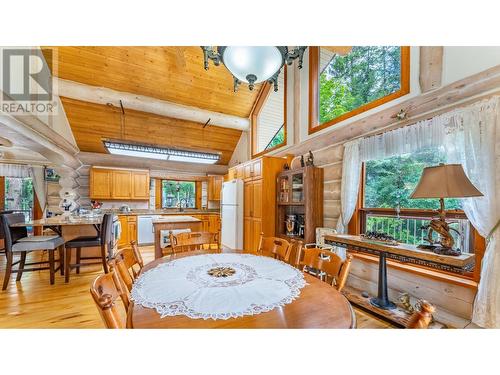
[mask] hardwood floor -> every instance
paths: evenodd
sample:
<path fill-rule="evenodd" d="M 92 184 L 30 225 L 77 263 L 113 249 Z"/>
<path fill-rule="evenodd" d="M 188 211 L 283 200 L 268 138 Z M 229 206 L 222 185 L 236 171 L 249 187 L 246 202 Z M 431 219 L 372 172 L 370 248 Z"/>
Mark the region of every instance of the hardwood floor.
<path fill-rule="evenodd" d="M 64 278 L 58 274 L 54 285 L 49 285 L 49 271 L 36 271 L 23 274 L 21 282 L 15 282 L 15 274 L 11 279 L 7 290 L 0 293 L 0 328 L 104 328 L 103 324 L 89 292 L 90 285 L 96 276 L 102 272 L 102 266 L 89 266 L 82 269 L 80 275 L 76 275 L 73 271 L 69 284 L 64 284 Z M 395 328 L 391 324 L 379 319 L 364 311 L 355 308 L 357 319 L 357 328 Z M 154 258 L 154 246 L 146 246 L 140 248 L 145 263 L 151 262 Z M 5 270 L 5 256 L 0 253 L 0 275 L 2 282 Z M 34 260 L 40 257 L 40 252 L 28 254 L 28 259 Z M 47 259 L 47 254 L 43 254 L 44 258 Z"/>

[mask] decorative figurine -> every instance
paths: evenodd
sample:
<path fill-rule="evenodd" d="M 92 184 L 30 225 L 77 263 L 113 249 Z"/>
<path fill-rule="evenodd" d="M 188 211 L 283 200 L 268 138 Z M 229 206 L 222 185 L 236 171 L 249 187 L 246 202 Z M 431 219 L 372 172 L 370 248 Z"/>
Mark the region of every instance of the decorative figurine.
<path fill-rule="evenodd" d="M 399 295 L 398 299 L 400 303 L 402 309 L 406 311 L 407 313 L 412 314 L 415 310 L 410 301 L 410 297 L 409 293 L 405 292 Z"/>
<path fill-rule="evenodd" d="M 311 151 L 309 151 L 308 156 L 306 163 L 307 166 L 314 166 L 314 157 Z"/>
<path fill-rule="evenodd" d="M 305 156 L 301 155 L 301 160 L 300 158 L 301 166 L 301 167 L 305 167 L 304 157 Z"/>

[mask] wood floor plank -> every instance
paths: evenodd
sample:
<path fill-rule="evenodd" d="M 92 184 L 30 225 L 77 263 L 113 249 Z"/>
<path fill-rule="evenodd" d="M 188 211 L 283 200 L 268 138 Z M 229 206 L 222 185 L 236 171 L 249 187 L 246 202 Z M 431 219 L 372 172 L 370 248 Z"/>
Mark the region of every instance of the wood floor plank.
<path fill-rule="evenodd" d="M 67 285 L 63 277 L 57 273 L 54 286 L 49 284 L 49 271 L 39 271 L 24 273 L 20 282 L 15 282 L 15 275 L 11 278 L 7 290 L 0 293 L 0 328 L 104 328 L 102 321 L 91 297 L 89 289 L 92 282 L 102 271 L 102 267 L 97 265 L 82 268 L 80 275 L 72 273 L 70 281 Z M 395 328 L 391 324 L 377 318 L 368 313 L 355 308 L 358 328 Z M 145 264 L 154 259 L 154 246 L 144 246 L 140 248 Z M 40 252 L 28 254 L 28 261 L 37 261 L 42 258 L 46 261 L 47 255 Z M 0 276 L 2 282 L 5 272 L 5 256 L 0 253 Z"/>

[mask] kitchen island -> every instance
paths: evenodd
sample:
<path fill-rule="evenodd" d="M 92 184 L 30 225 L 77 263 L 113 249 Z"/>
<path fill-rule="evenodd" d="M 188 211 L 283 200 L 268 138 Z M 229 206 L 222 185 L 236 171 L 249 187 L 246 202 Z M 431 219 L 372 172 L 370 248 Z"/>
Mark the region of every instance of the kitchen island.
<path fill-rule="evenodd" d="M 198 232 L 202 231 L 202 220 L 199 219 L 192 216 L 182 215 L 175 215 L 170 216 L 164 216 L 153 219 L 154 240 L 155 250 L 155 259 L 163 258 L 163 253 L 161 245 L 161 231 L 164 230 L 185 229 L 189 229 L 193 232 Z"/>

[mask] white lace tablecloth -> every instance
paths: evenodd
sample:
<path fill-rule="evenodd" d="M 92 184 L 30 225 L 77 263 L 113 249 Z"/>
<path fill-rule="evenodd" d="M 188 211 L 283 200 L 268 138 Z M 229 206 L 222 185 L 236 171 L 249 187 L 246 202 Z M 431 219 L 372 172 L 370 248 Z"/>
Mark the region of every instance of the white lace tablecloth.
<path fill-rule="evenodd" d="M 301 290 L 306 284 L 303 273 L 283 262 L 267 257 L 244 254 L 204 254 L 182 258 L 161 264 L 141 275 L 134 285 L 131 294 L 134 302 L 148 308 L 154 308 L 162 317 L 180 315 L 184 315 L 194 319 L 227 319 L 266 312 L 289 303 L 299 296 Z M 219 267 L 227 267 L 234 271 L 232 275 L 224 277 L 210 276 L 209 271 Z"/>

